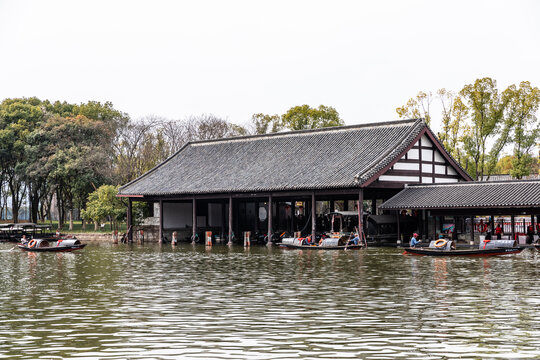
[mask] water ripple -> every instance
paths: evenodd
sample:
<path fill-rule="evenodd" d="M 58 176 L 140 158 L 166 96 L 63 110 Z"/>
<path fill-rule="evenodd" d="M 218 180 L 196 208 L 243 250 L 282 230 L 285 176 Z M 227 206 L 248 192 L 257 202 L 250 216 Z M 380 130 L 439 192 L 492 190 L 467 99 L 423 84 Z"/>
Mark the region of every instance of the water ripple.
<path fill-rule="evenodd" d="M 528 250 L 516 256 L 479 259 L 443 259 L 403 256 L 395 249 L 372 249 L 342 252 L 290 251 L 273 248 L 214 247 L 209 250 L 199 246 L 183 245 L 173 249 L 169 247 L 90 244 L 81 253 L 61 254 L 32 254 L 8 251 L 8 245 L 0 244 L 0 287 L 0 358 L 29 359 L 290 359 L 359 358 L 364 359 L 489 358 L 540 358 L 540 321 L 537 316 L 540 300 L 538 263 L 540 258 L 538 251 Z"/>

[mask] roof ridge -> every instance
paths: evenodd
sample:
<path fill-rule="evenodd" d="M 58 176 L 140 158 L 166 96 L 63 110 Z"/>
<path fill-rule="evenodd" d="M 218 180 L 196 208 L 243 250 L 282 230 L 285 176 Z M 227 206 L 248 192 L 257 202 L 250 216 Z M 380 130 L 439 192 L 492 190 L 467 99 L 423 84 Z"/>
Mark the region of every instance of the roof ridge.
<path fill-rule="evenodd" d="M 369 166 L 367 166 L 363 173 L 359 173 L 355 174 L 354 179 L 359 183 L 363 183 L 360 180 L 361 177 L 372 169 L 372 167 L 381 162 L 384 158 L 388 157 L 391 153 L 395 151 L 397 147 L 395 148 L 391 148 L 384 152 L 378 157 L 371 162 Z M 414 138 L 410 139 L 412 132 L 410 131 L 405 133 L 401 139 L 397 142 L 399 146 L 404 144 L 408 140 L 412 141 L 419 133 L 414 132 Z M 421 128 L 428 127 L 424 120 L 420 118 L 421 119 L 415 119 L 415 126 L 421 125 Z M 396 156 L 400 154 L 398 153 Z"/>
<path fill-rule="evenodd" d="M 264 134 L 246 135 L 221 138 L 217 139 L 199 140 L 190 142 L 190 144 L 195 145 L 209 143 L 224 142 L 236 140 L 249 140 L 259 138 L 287 136 L 293 136 L 301 134 L 310 134 L 320 132 L 329 132 L 344 131 L 357 128 L 364 128 L 394 125 L 398 125 L 417 122 L 418 121 L 424 121 L 420 118 L 413 119 L 385 121 L 370 123 L 336 126 L 312 129 L 296 130 Z"/>
<path fill-rule="evenodd" d="M 503 184 L 516 183 L 514 184 L 523 183 L 531 183 L 540 182 L 540 179 L 514 179 L 510 180 L 486 181 L 463 181 L 455 183 L 444 183 L 422 184 L 407 184 L 407 187 L 412 187 L 416 188 L 425 187 L 436 187 L 459 186 L 469 186 L 492 185 Z"/>

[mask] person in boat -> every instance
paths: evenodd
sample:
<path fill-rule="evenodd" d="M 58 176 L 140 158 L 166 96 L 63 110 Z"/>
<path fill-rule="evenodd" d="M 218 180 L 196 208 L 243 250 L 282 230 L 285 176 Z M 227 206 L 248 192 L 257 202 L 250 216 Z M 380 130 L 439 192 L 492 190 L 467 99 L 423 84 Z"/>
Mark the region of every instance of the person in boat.
<path fill-rule="evenodd" d="M 492 240 L 492 236 L 491 231 L 487 231 L 485 236 L 485 240 Z"/>
<path fill-rule="evenodd" d="M 347 245 L 358 245 L 360 239 L 359 238 L 358 234 L 355 233 L 354 236 L 354 238 L 350 239 L 349 240 Z"/>
<path fill-rule="evenodd" d="M 497 238 L 497 240 L 501 240 L 502 234 L 503 234 L 503 230 L 500 223 L 498 224 L 497 225 L 495 229 L 495 234 Z"/>
<path fill-rule="evenodd" d="M 310 234 L 309 236 L 308 236 L 302 241 L 302 245 L 310 245 L 314 244 L 314 241 L 312 241 L 311 236 Z"/>
<path fill-rule="evenodd" d="M 172 238 L 171 243 L 172 246 L 176 246 L 178 244 L 177 233 L 175 230 L 172 234 Z"/>
<path fill-rule="evenodd" d="M 21 242 L 21 243 L 23 246 L 27 246 L 29 241 L 28 240 L 26 237 L 26 235 L 22 235 Z"/>
<path fill-rule="evenodd" d="M 414 233 L 410 241 L 410 246 L 411 248 L 415 248 L 421 241 L 422 240 L 417 240 L 418 236 L 418 234 L 416 233 Z"/>

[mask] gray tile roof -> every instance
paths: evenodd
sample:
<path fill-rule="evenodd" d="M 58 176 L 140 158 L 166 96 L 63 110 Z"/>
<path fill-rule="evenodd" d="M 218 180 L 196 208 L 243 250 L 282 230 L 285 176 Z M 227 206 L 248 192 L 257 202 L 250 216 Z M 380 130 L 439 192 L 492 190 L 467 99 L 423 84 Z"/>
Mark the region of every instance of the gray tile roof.
<path fill-rule="evenodd" d="M 399 121 L 281 133 L 268 135 L 233 138 L 189 143 L 178 152 L 164 162 L 137 179 L 123 186 L 120 190 L 121 195 L 167 195 L 294 190 L 344 188 L 357 187 L 375 174 L 404 150 L 426 126 L 423 120 Z"/>
<path fill-rule="evenodd" d="M 484 182 L 464 182 L 456 184 L 416 185 L 409 186 L 380 206 L 380 208 L 389 210 L 408 209 L 443 209 L 447 208 L 458 209 L 471 208 L 540 207 L 540 180 L 518 180 L 514 181 Z"/>

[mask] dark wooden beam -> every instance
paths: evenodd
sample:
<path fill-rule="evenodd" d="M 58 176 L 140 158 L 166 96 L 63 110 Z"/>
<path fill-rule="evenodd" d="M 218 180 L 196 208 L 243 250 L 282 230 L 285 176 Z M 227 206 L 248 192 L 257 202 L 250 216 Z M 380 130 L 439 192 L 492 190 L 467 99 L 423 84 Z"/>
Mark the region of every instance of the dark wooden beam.
<path fill-rule="evenodd" d="M 515 239 L 515 216 L 513 215 L 511 215 L 511 227 L 512 239 Z"/>
<path fill-rule="evenodd" d="M 389 170 L 383 175 L 405 176 L 418 176 L 419 172 L 418 170 Z M 426 172 L 420 171 L 420 175 L 423 176 L 428 177 L 432 177 L 434 182 L 435 177 L 436 178 L 445 178 L 460 179 L 459 175 L 454 175 L 436 174 L 433 172 Z M 433 165 L 434 169 L 434 165 L 430 162 L 431 163 L 424 163 L 427 165 Z M 409 183 L 411 182 L 406 182 Z"/>
<path fill-rule="evenodd" d="M 363 189 L 360 189 L 358 193 L 358 227 L 359 237 L 361 237 L 361 240 L 365 240 L 363 237 L 363 206 L 364 194 Z"/>
<path fill-rule="evenodd" d="M 418 140 L 419 147 L 420 149 L 418 150 L 419 156 L 419 162 L 420 164 L 418 172 L 419 179 L 419 183 L 422 183 L 422 159 L 421 140 L 421 136 Z"/>
<path fill-rule="evenodd" d="M 233 220 L 233 200 L 231 195 L 229 198 L 229 210 L 228 229 L 228 244 L 231 245 L 232 243 L 232 238 L 233 230 L 232 232 Z"/>
<path fill-rule="evenodd" d="M 316 200 L 315 193 L 312 193 L 311 204 L 311 211 L 312 217 L 311 215 L 312 229 L 312 242 L 315 242 L 316 238 Z"/>
<path fill-rule="evenodd" d="M 158 242 L 161 243 L 163 242 L 163 216 L 164 218 L 163 209 L 163 202 L 161 199 L 159 202 L 160 215 L 159 220 L 159 237 Z"/>
<path fill-rule="evenodd" d="M 196 198 L 192 198 L 192 242 L 195 243 L 196 239 L 197 229 L 197 225 L 196 206 Z"/>
<path fill-rule="evenodd" d="M 272 212 L 273 214 L 272 209 L 273 205 L 272 204 L 272 195 L 269 195 L 268 200 L 268 217 L 267 215 L 268 223 L 268 229 L 267 233 L 268 239 L 268 246 L 271 246 L 272 244 Z"/>
<path fill-rule="evenodd" d="M 132 242 L 133 238 L 132 223 L 132 199 L 130 198 L 128 199 L 127 218 L 127 238 L 128 242 Z"/>
<path fill-rule="evenodd" d="M 474 242 L 474 236 L 475 230 L 474 232 L 475 224 L 475 215 L 471 215 L 471 241 Z"/>

